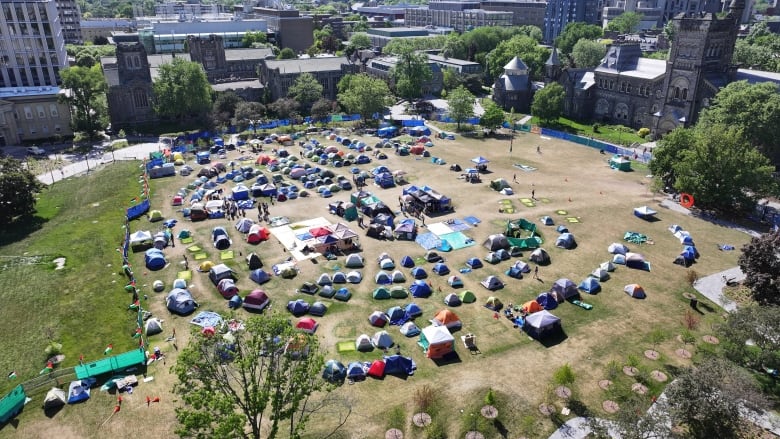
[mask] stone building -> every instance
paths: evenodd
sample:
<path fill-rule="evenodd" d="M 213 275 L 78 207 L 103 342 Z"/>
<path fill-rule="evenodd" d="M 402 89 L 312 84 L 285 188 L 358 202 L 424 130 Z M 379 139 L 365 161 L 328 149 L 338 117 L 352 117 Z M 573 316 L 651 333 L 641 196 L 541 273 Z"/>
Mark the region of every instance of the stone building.
<path fill-rule="evenodd" d="M 205 71 L 209 82 L 213 84 L 217 83 L 244 80 L 258 77 L 257 68 L 260 61 L 273 56 L 273 52 L 271 48 L 251 49 L 225 49 L 222 40 L 222 36 L 212 34 L 207 37 L 189 36 L 187 41 L 190 60 L 201 64 Z"/>
<path fill-rule="evenodd" d="M 337 84 L 344 75 L 358 73 L 361 66 L 352 63 L 345 57 L 316 57 L 318 58 L 283 60 L 262 60 L 259 65 L 259 78 L 262 85 L 267 88 L 267 97 L 273 101 L 287 96 L 289 88 L 293 85 L 298 76 L 304 73 L 311 73 L 323 87 L 323 97 L 334 101 L 337 96 Z"/>
<path fill-rule="evenodd" d="M 115 130 L 125 127 L 158 121 L 153 105 L 153 95 L 152 80 L 148 56 L 144 45 L 139 42 L 116 44 L 116 58 L 102 58 L 101 62 L 108 87 L 107 99 L 110 119 L 112 126 Z"/>
<path fill-rule="evenodd" d="M 518 57 L 514 57 L 508 64 L 504 66 L 504 74 L 497 78 L 493 86 L 493 99 L 499 106 L 508 111 L 513 110 L 517 112 L 526 113 L 530 112 L 530 108 L 533 92 L 533 85 L 529 75 L 528 68 Z"/>

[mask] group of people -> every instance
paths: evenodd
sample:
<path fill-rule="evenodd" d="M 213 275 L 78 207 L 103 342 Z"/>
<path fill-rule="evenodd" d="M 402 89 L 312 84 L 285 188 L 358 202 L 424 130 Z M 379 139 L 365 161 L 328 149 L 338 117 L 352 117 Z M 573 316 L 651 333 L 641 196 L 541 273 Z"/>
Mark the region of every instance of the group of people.
<path fill-rule="evenodd" d="M 258 221 L 263 220 L 268 221 L 269 217 L 269 211 L 268 204 L 264 202 L 260 202 L 258 205 Z"/>
<path fill-rule="evenodd" d="M 223 208 L 226 217 L 230 220 L 234 220 L 240 217 L 245 217 L 245 213 L 244 209 L 239 209 L 237 203 L 232 200 L 223 199 Z"/>

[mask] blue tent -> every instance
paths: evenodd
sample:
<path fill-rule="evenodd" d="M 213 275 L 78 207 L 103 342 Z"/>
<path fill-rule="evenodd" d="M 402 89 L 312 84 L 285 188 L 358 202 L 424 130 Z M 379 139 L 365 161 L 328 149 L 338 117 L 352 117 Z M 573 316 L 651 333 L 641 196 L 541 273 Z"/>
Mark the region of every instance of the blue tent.
<path fill-rule="evenodd" d="M 240 200 L 247 200 L 249 197 L 249 190 L 246 186 L 242 185 L 236 185 L 232 190 L 232 198 L 237 201 Z"/>
<path fill-rule="evenodd" d="M 581 282 L 578 287 L 579 289 L 591 294 L 596 294 L 601 290 L 601 286 L 598 280 L 592 277 L 588 277 Z"/>
<path fill-rule="evenodd" d="M 698 259 L 700 255 L 696 248 L 693 246 L 687 245 L 683 247 L 683 251 L 681 253 L 682 256 L 689 260 L 691 260 Z"/>
<path fill-rule="evenodd" d="M 390 375 L 395 375 L 406 376 L 413 375 L 416 369 L 416 365 L 412 359 L 408 357 L 404 357 L 400 355 L 384 356 L 385 364 L 385 374 Z"/>
<path fill-rule="evenodd" d="M 401 266 L 405 267 L 406 268 L 411 268 L 415 266 L 415 262 L 414 261 L 411 257 L 407 255 L 402 258 L 400 262 Z"/>
<path fill-rule="evenodd" d="M 425 282 L 421 280 L 415 280 L 409 289 L 413 297 L 424 298 L 430 296 L 432 292 L 430 286 Z"/>
<path fill-rule="evenodd" d="M 421 267 L 414 267 L 411 271 L 411 275 L 416 279 L 423 279 L 427 278 L 427 272 Z"/>
<path fill-rule="evenodd" d="M 332 382 L 337 383 L 341 382 L 345 379 L 346 375 L 346 369 L 344 365 L 340 362 L 336 360 L 328 360 L 325 365 L 322 375 L 323 379 Z"/>
<path fill-rule="evenodd" d="M 446 275 L 450 273 L 450 269 L 444 264 L 440 262 L 435 264 L 432 270 L 435 273 L 439 275 Z"/>
<path fill-rule="evenodd" d="M 411 319 L 419 316 L 422 315 L 422 309 L 416 304 L 414 303 L 410 303 L 405 306 L 405 310 L 406 316 Z"/>
<path fill-rule="evenodd" d="M 387 311 L 387 315 L 389 319 L 390 325 L 401 325 L 407 321 L 405 310 L 398 306 L 394 306 Z"/>
<path fill-rule="evenodd" d="M 309 311 L 310 305 L 302 299 L 297 300 L 288 302 L 287 308 L 292 314 L 296 316 L 300 316 L 305 314 Z"/>
<path fill-rule="evenodd" d="M 249 274 L 250 279 L 258 284 L 262 284 L 268 282 L 271 278 L 270 274 L 261 269 L 257 269 L 250 271 L 250 276 Z"/>
<path fill-rule="evenodd" d="M 380 128 L 377 132 L 377 136 L 380 137 L 387 138 L 394 137 L 397 133 L 397 128 L 393 126 L 389 126 L 389 127 Z"/>
<path fill-rule="evenodd" d="M 365 371 L 362 363 L 358 362 L 352 362 L 347 366 L 346 375 L 350 380 L 360 380 L 365 379 Z"/>
<path fill-rule="evenodd" d="M 212 241 L 216 240 L 217 237 L 222 235 L 227 237 L 229 235 L 228 234 L 225 228 L 221 226 L 218 226 L 213 228 L 212 233 Z"/>
<path fill-rule="evenodd" d="M 543 292 L 535 299 L 538 304 L 546 310 L 552 310 L 557 308 L 558 304 L 557 300 L 548 292 Z"/>
<path fill-rule="evenodd" d="M 186 315 L 192 313 L 197 308 L 198 304 L 194 300 L 190 292 L 186 289 L 176 288 L 171 291 L 166 298 L 166 306 L 170 312 L 181 315 Z"/>
<path fill-rule="evenodd" d="M 483 267 L 483 263 L 482 262 L 479 258 L 473 257 L 469 259 L 468 259 L 466 263 L 466 265 L 470 268 L 475 269 Z"/>
<path fill-rule="evenodd" d="M 512 278 L 518 279 L 522 279 L 523 277 L 523 270 L 519 267 L 515 265 L 513 265 L 507 270 L 505 272 L 506 275 Z"/>
<path fill-rule="evenodd" d="M 198 164 L 205 164 L 210 162 L 210 154 L 211 153 L 203 151 L 205 152 L 200 152 L 196 153 L 196 160 Z"/>
<path fill-rule="evenodd" d="M 80 380 L 71 382 L 69 386 L 67 397 L 67 404 L 73 404 L 85 401 L 90 398 L 90 383 L 86 382 L 89 380 L 95 380 L 93 379 L 86 380 Z"/>
<path fill-rule="evenodd" d="M 243 299 L 239 296 L 241 295 L 235 294 L 228 302 L 228 307 L 231 309 L 236 309 L 240 308 L 243 302 Z"/>
<path fill-rule="evenodd" d="M 164 268 L 167 262 L 162 251 L 156 248 L 151 248 L 146 251 L 145 256 L 145 262 L 146 268 L 152 271 L 156 271 Z"/>
<path fill-rule="evenodd" d="M 569 233 L 563 233 L 556 239 L 555 246 L 560 248 L 569 249 L 573 248 L 576 244 L 573 234 Z"/>

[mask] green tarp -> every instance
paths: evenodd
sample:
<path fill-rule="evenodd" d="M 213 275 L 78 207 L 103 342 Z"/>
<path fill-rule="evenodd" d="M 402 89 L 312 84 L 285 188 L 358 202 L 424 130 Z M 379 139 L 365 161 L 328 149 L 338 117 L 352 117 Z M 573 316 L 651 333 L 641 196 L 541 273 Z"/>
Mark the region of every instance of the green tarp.
<path fill-rule="evenodd" d="M 79 380 L 104 374 L 123 370 L 146 362 L 145 353 L 142 348 L 130 351 L 112 357 L 81 365 L 75 367 L 76 376 Z"/>
<path fill-rule="evenodd" d="M 0 400 L 0 424 L 4 423 L 12 418 L 23 408 L 26 395 L 22 386 L 23 385 L 18 385 L 8 394 Z"/>

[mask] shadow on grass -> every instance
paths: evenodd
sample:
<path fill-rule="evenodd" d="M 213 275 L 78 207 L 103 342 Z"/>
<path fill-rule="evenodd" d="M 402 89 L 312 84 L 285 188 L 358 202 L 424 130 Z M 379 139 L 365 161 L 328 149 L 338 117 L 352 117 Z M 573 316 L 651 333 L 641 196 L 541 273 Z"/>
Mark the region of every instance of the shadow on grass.
<path fill-rule="evenodd" d="M 9 426 L 15 430 L 18 429 L 19 425 L 19 420 L 16 418 L 14 418 L 4 423 L 0 424 L 0 432 L 1 432 L 7 429 L 8 427 Z"/>
<path fill-rule="evenodd" d="M 0 228 L 0 247 L 8 245 L 22 240 L 26 238 L 32 233 L 41 229 L 48 220 L 38 216 L 30 216 L 19 218 L 13 223 L 5 225 Z"/>
<path fill-rule="evenodd" d="M 565 341 L 568 337 L 564 330 L 562 329 L 550 334 L 538 340 L 544 347 L 549 348 L 557 345 Z"/>
<path fill-rule="evenodd" d="M 445 366 L 453 364 L 458 364 L 462 362 L 460 357 L 457 352 L 452 352 L 439 359 L 433 359 L 434 364 L 439 367 Z"/>
<path fill-rule="evenodd" d="M 586 405 L 582 401 L 575 399 L 570 399 L 567 405 L 571 412 L 576 415 L 582 417 L 590 417 L 593 415 Z"/>

